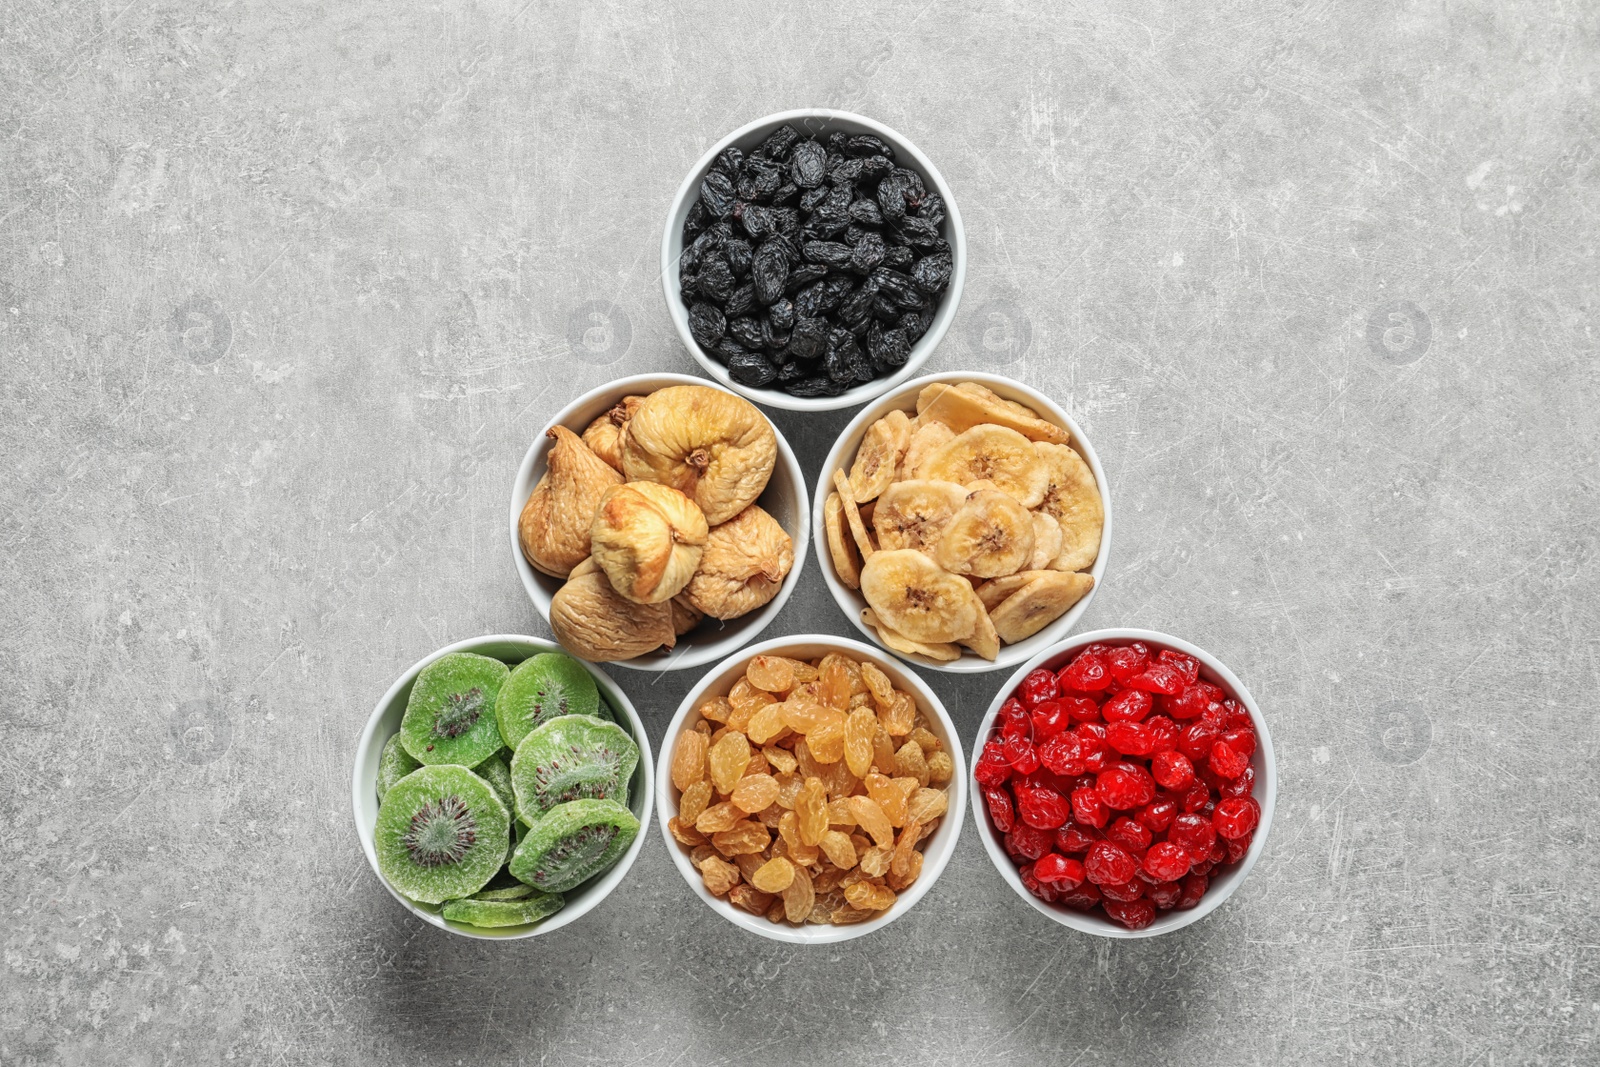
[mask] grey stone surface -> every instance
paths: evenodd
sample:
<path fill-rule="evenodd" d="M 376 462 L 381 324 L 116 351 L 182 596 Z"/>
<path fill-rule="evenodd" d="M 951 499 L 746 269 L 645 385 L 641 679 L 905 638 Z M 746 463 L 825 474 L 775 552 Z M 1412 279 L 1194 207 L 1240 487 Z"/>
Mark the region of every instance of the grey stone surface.
<path fill-rule="evenodd" d="M 1526 1064 L 1593 1061 L 1600 1022 L 1593 818 L 1596 802 L 1596 216 L 1600 21 L 1592 4 L 1077 3 L 1047 14 L 1018 4 L 423 4 L 16 0 L 0 33 L 0 693 L 0 882 L 9 906 L 0 973 L 0 1063 L 388 1063 Z M 547 633 L 515 581 L 504 528 L 509 483 L 532 434 L 573 394 L 627 372 L 694 369 L 670 327 L 657 280 L 659 228 L 676 183 L 711 140 L 763 113 L 820 102 L 861 110 L 905 132 L 937 162 L 957 193 L 971 239 L 967 295 L 930 371 L 990 365 L 1047 390 L 1080 417 L 1107 465 L 1118 518 L 1110 571 L 1084 625 L 1145 625 L 1197 640 L 1240 672 L 1270 716 L 1283 776 L 1277 825 L 1261 865 L 1225 909 L 1177 935 L 1112 945 L 1052 928 L 1006 890 L 968 825 L 949 869 L 918 909 L 882 933 L 838 948 L 804 951 L 747 937 L 697 903 L 654 834 L 623 888 L 582 923 L 530 943 L 472 944 L 412 921 L 383 891 L 356 848 L 347 774 L 358 729 L 391 679 L 433 648 L 481 632 Z M 809 558 L 807 576 L 771 633 L 847 630 Z M 617 672 L 657 741 L 692 676 Z M 1002 677 L 930 677 L 967 737 Z M 848 413 L 778 421 L 812 473 Z"/>

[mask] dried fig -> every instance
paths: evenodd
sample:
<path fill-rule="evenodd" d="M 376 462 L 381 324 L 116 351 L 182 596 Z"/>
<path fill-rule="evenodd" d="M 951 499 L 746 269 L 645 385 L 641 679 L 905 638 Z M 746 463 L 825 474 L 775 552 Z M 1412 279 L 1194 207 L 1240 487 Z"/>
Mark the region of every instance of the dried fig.
<path fill-rule="evenodd" d="M 674 631 L 677 636 L 682 636 L 699 624 L 705 615 L 689 601 L 687 595 L 681 592 L 670 600 Z"/>
<path fill-rule="evenodd" d="M 519 518 L 519 541 L 526 560 L 538 570 L 556 577 L 567 577 L 572 568 L 590 554 L 590 522 L 598 502 L 607 490 L 623 481 L 622 476 L 603 461 L 578 436 L 562 426 L 554 426 L 546 434 L 556 442 L 547 458 L 547 472 L 536 485 Z"/>
<path fill-rule="evenodd" d="M 735 618 L 763 606 L 775 596 L 794 563 L 793 541 L 775 519 L 758 506 L 750 505 L 731 520 L 712 528 L 698 570 L 688 584 L 686 592 L 691 603 L 707 615 L 724 620 Z"/>
<path fill-rule="evenodd" d="M 652 651 L 661 646 L 672 647 L 676 640 L 670 604 L 639 604 L 620 596 L 604 573 L 586 559 L 552 599 L 549 621 L 558 641 L 573 654 L 591 661 L 607 661 L 629 659 Z"/>
<path fill-rule="evenodd" d="M 594 420 L 583 433 L 582 439 L 603 461 L 619 472 L 623 470 L 621 457 L 623 428 L 646 397 L 631 395 L 625 397 L 604 414 Z"/>
<path fill-rule="evenodd" d="M 650 394 L 624 426 L 622 452 L 623 471 L 630 480 L 660 483 L 678 490 L 697 502 L 712 527 L 727 521 L 751 503 L 764 491 L 776 459 L 776 436 L 768 420 L 753 404 L 735 395 L 708 386 L 670 386 Z"/>
<path fill-rule="evenodd" d="M 696 503 L 671 487 L 648 482 L 636 482 L 613 487 L 606 492 L 593 512 L 590 534 L 593 558 L 621 595 L 639 603 L 662 603 L 680 592 L 697 569 L 708 534 L 707 521 Z"/>

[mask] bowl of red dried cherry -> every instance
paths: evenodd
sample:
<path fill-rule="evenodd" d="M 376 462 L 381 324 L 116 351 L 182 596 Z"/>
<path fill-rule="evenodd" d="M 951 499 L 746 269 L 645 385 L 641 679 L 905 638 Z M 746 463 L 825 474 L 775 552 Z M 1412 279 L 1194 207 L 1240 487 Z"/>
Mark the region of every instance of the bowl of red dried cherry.
<path fill-rule="evenodd" d="M 1015 891 L 1045 916 L 1073 929 L 1106 937 L 1147 937 L 1183 928 L 1219 907 L 1243 882 L 1265 846 L 1275 803 L 1276 769 L 1268 727 L 1249 691 L 1225 665 L 1199 647 L 1165 634 L 1133 629 L 1091 631 L 1045 650 L 1018 669 L 990 706 L 979 729 L 972 770 L 976 827 L 996 868 Z"/>

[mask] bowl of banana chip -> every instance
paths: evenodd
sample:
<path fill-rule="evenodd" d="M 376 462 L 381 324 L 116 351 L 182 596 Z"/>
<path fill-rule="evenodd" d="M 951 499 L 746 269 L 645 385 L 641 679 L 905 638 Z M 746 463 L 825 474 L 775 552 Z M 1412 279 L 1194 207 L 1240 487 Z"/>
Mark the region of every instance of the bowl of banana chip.
<path fill-rule="evenodd" d="M 814 540 L 822 573 L 840 608 L 869 639 L 903 658 L 935 670 L 974 673 L 1014 666 L 1067 634 L 1085 611 L 1106 569 L 1112 526 L 1106 479 L 1094 449 L 1072 418 L 1049 398 L 1009 378 L 973 372 L 951 372 L 917 378 L 863 409 L 845 430 L 826 459 L 813 501 Z"/>

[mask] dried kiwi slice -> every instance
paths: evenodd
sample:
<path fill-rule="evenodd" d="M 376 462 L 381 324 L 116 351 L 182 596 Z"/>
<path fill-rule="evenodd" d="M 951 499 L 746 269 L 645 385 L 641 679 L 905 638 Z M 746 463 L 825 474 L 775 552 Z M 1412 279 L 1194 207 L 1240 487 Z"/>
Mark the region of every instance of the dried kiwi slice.
<path fill-rule="evenodd" d="M 381 751 L 376 780 L 377 797 L 381 803 L 387 792 L 396 782 L 422 765 L 408 754 L 401 743 L 400 737 L 397 733 L 390 737 Z"/>
<path fill-rule="evenodd" d="M 508 762 L 509 757 L 507 750 L 503 750 L 471 769 L 489 784 L 510 812 L 515 810 L 515 799 Z"/>
<path fill-rule="evenodd" d="M 626 803 L 629 784 L 640 754 L 637 746 L 625 731 L 615 724 L 585 714 L 555 717 L 528 734 L 518 747 L 510 768 L 517 816 L 530 824 L 556 805 L 578 799 L 610 799 Z"/>
<path fill-rule="evenodd" d="M 429 664 L 419 674 L 413 686 L 401 727 L 402 744 L 410 755 L 424 765 L 456 764 L 468 769 L 479 764 L 503 747 L 494 714 L 497 697 L 509 671 L 504 662 L 471 653 L 450 653 Z"/>
<path fill-rule="evenodd" d="M 531 897 L 511 901 L 476 899 L 453 900 L 445 905 L 442 912 L 444 919 L 485 928 L 498 928 L 522 925 L 540 921 L 564 907 L 565 900 L 561 895 L 535 891 Z"/>
<path fill-rule="evenodd" d="M 373 838 L 381 872 L 390 885 L 409 898 L 424 903 L 437 903 L 474 894 L 490 882 L 505 861 L 511 815 L 488 784 L 463 766 L 424 766 L 392 785 L 380 807 Z"/>
<path fill-rule="evenodd" d="M 598 689 L 588 670 L 572 657 L 557 653 L 539 653 L 524 661 L 511 671 L 500 691 L 494 707 L 500 733 L 507 745 L 515 749 L 529 732 L 554 717 L 576 714 L 595 716 L 600 715 Z"/>
<path fill-rule="evenodd" d="M 512 875 L 546 893 L 564 892 L 609 867 L 623 854 L 637 835 L 639 823 L 628 809 L 613 800 L 580 799 L 558 805 L 533 824 L 513 855 L 509 868 Z"/>
<path fill-rule="evenodd" d="M 537 891 L 527 884 L 519 882 L 513 885 L 509 885 L 501 888 L 487 888 L 476 893 L 469 899 L 488 901 L 511 901 L 524 899 Z"/>

